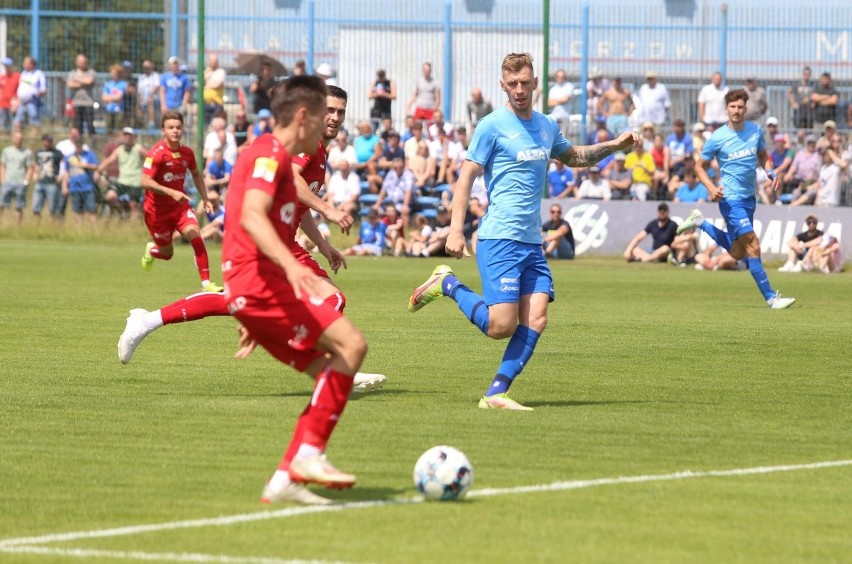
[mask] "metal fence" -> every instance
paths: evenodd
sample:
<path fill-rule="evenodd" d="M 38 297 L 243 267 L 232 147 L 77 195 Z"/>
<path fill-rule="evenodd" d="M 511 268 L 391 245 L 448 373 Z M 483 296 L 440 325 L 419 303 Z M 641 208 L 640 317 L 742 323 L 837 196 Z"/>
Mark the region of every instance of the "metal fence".
<path fill-rule="evenodd" d="M 574 84 L 583 84 L 591 68 L 598 67 L 608 76 L 621 75 L 626 82 L 641 83 L 646 71 L 654 69 L 673 94 L 673 115 L 692 122 L 698 90 L 719 69 L 733 86 L 752 73 L 767 87 L 771 112 L 788 128 L 792 125 L 786 92 L 804 64 L 812 65 L 815 75 L 830 70 L 846 104 L 850 100 L 852 14 L 846 1 L 828 0 L 815 4 L 800 0 L 775 0 L 770 7 L 756 0 L 728 4 L 717 0 L 637 0 L 631 3 L 603 0 L 594 3 L 552 0 L 547 31 L 541 0 L 240 0 L 205 0 L 203 36 L 199 36 L 198 0 L 5 0 L 0 11 L 0 53 L 18 59 L 32 52 L 51 78 L 46 110 L 49 117 L 61 122 L 66 95 L 63 79 L 78 52 L 89 55 L 93 69 L 104 73 L 111 64 L 127 61 L 139 70 L 143 59 L 153 59 L 160 68 L 172 53 L 188 61 L 192 73 L 198 59 L 198 41 L 203 38 L 207 53 L 217 53 L 234 81 L 246 84 L 252 79 L 231 66 L 237 53 L 253 48 L 269 52 L 291 69 L 297 59 L 306 60 L 309 70 L 327 62 L 350 95 L 350 122 L 367 117 L 370 105 L 367 94 L 378 67 L 397 83 L 398 97 L 392 108 L 395 122 L 400 126 L 423 61 L 430 61 L 442 86 L 444 112 L 452 121 L 463 122 L 470 89 L 477 86 L 496 104 L 504 98 L 498 84 L 500 59 L 509 51 L 528 51 L 533 55 L 541 75 L 563 67 Z M 847 122 L 841 106 L 838 123 Z M 549 38 L 545 56 L 545 30 Z"/>

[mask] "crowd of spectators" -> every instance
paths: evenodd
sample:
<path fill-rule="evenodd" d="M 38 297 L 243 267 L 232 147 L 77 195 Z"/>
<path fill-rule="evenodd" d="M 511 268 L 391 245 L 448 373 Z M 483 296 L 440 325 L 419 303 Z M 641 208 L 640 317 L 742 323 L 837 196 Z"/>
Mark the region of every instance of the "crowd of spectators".
<path fill-rule="evenodd" d="M 47 83 L 34 58 L 25 57 L 19 73 L 13 60 L 6 57 L 0 77 L 0 127 L 10 135 L 0 209 L 14 205 L 18 222 L 22 219 L 29 186 L 33 186 L 32 211 L 38 219 L 46 207 L 57 221 L 64 217 L 67 198 L 78 217 L 94 220 L 101 209 L 122 217 L 138 217 L 142 191 L 135 172 L 146 149 L 137 140 L 138 128 L 157 133 L 160 112 L 173 109 L 191 116 L 194 84 L 181 60 L 171 56 L 161 74 L 149 59 L 135 75 L 129 62 L 112 64 L 102 85 L 85 55 L 79 54 L 65 80 L 69 101 L 67 138 L 55 147 L 51 135 L 40 130 Z M 427 61 L 414 85 L 408 87 L 404 121 L 397 130 L 392 119 L 400 88 L 384 69 L 377 69 L 368 93 L 370 107 L 349 109 L 357 124 L 351 132 L 343 128 L 329 148 L 325 198 L 336 208 L 385 225 L 384 243 L 361 242 L 358 252 L 374 252 L 371 243 L 390 253 L 420 256 L 441 253 L 441 224 L 456 204 L 466 206 L 466 233 L 474 243 L 477 224 L 488 206 L 486 189 L 475 190 L 468 202 L 453 202 L 453 187 L 475 126 L 495 108 L 478 87 L 472 88 L 460 122 L 453 123 L 443 115 L 441 84 Z M 694 100 L 697 121 L 690 124 L 681 116 L 673 115 L 669 90 L 652 69 L 636 92 L 594 67 L 586 85 L 589 132 L 578 142 L 591 144 L 608 140 L 631 128 L 641 133 L 643 144 L 629 153 L 617 153 L 588 168 L 572 169 L 554 160 L 548 175 L 547 195 L 554 199 L 651 200 L 698 203 L 708 200 L 707 190 L 697 179 L 693 168 L 707 137 L 726 122 L 724 77 L 716 71 Z M 768 189 L 771 182 L 757 171 L 760 201 L 766 204 L 837 206 L 849 181 L 852 146 L 843 135 L 852 120 L 852 103 L 848 115 L 841 116 L 839 95 L 826 71 L 815 84 L 806 66 L 799 81 L 789 87 L 788 101 L 793 111 L 792 122 L 782 130 L 778 120 L 770 114 L 766 91 L 752 75 L 743 84 L 750 95 L 746 115 L 763 126 L 769 153 L 784 186 L 779 195 Z M 231 170 L 240 151 L 274 125 L 269 107 L 271 91 L 280 79 L 269 63 L 263 64 L 249 87 L 250 102 L 233 113 L 225 111 L 224 88 L 229 75 L 212 53 L 204 70 L 202 119 L 206 133 L 203 152 L 205 184 L 216 194 L 218 208 L 224 209 Z M 546 104 L 566 135 L 578 136 L 572 129 L 574 88 L 563 69 L 556 70 Z M 551 210 L 555 223 L 544 230 L 545 249 L 552 257 L 573 257 L 573 237 L 558 205 Z M 321 64 L 313 71 L 331 84 L 337 83 L 331 65 Z M 24 133 L 42 144 L 34 152 L 26 148 Z M 300 60 L 287 75 L 309 72 Z M 637 242 L 630 254 L 642 261 L 645 257 Z M 96 123 L 107 143 L 95 142 Z M 718 170 L 710 169 L 711 180 L 719 182 Z"/>

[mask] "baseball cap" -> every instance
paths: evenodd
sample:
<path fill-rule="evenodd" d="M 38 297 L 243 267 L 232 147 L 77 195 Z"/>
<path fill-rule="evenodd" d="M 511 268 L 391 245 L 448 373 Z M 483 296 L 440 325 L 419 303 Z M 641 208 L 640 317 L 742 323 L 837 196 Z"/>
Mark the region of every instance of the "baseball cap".
<path fill-rule="evenodd" d="M 698 122 L 693 125 L 692 130 L 693 132 L 704 131 L 705 127 L 704 123 L 700 122 Z"/>
<path fill-rule="evenodd" d="M 654 128 L 654 124 L 653 123 L 649 121 L 642 122 L 641 129 Z"/>
<path fill-rule="evenodd" d="M 832 128 L 836 129 L 836 122 L 833 120 L 828 120 L 824 122 L 823 127 L 824 128 Z"/>
<path fill-rule="evenodd" d="M 613 159 L 617 161 L 625 161 L 626 159 L 626 154 L 623 152 L 619 151 L 614 154 Z"/>
<path fill-rule="evenodd" d="M 776 134 L 773 139 L 775 143 L 776 142 L 785 142 L 786 140 L 784 134 L 780 134 Z"/>
<path fill-rule="evenodd" d="M 600 168 L 597 166 L 593 166 L 589 167 L 589 172 L 592 173 L 598 173 L 600 172 Z"/>
<path fill-rule="evenodd" d="M 816 143 L 817 140 L 815 136 L 813 135 L 807 135 L 805 138 L 805 142 L 808 143 Z"/>
<path fill-rule="evenodd" d="M 136 133 L 134 129 L 130 127 L 126 127 L 122 129 L 122 132 L 125 134 L 135 135 Z"/>
<path fill-rule="evenodd" d="M 258 112 L 257 117 L 261 119 L 267 119 L 272 117 L 273 116 L 272 112 L 268 109 L 267 108 L 263 108 Z"/>
<path fill-rule="evenodd" d="M 315 73 L 319 75 L 328 76 L 330 77 L 333 73 L 331 67 L 328 63 L 321 63 L 316 69 Z"/>
<path fill-rule="evenodd" d="M 772 125 L 773 125 L 777 126 L 779 123 L 778 119 L 775 117 L 768 117 L 765 122 L 767 126 Z"/>
<path fill-rule="evenodd" d="M 14 60 L 10 57 L 7 56 L 2 60 L 2 64 L 5 66 L 10 66 L 14 64 Z"/>
<path fill-rule="evenodd" d="M 180 59 L 176 56 L 172 56 L 168 58 L 168 63 L 171 64 L 175 63 L 180 64 Z"/>
<path fill-rule="evenodd" d="M 590 74 L 591 78 L 602 78 L 603 74 L 602 70 L 598 67 L 592 67 L 591 72 Z"/>
<path fill-rule="evenodd" d="M 646 73 L 646 78 L 657 78 L 657 72 L 653 70 L 648 70 Z"/>
<path fill-rule="evenodd" d="M 596 123 L 601 124 L 605 124 L 607 120 L 606 116 L 600 115 L 598 115 L 595 119 Z"/>
<path fill-rule="evenodd" d="M 128 60 L 124 60 L 121 65 L 125 68 L 132 68 L 133 66 L 132 62 Z"/>

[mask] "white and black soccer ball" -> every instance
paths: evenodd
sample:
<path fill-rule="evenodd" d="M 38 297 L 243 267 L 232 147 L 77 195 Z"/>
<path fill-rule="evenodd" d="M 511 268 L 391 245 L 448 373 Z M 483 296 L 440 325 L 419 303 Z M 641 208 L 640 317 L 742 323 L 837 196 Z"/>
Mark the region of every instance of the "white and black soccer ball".
<path fill-rule="evenodd" d="M 444 445 L 431 448 L 421 455 L 414 467 L 413 479 L 416 489 L 426 500 L 437 501 L 457 500 L 463 498 L 472 485 L 473 479 L 473 468 L 466 456 L 459 450 L 453 447 Z"/>

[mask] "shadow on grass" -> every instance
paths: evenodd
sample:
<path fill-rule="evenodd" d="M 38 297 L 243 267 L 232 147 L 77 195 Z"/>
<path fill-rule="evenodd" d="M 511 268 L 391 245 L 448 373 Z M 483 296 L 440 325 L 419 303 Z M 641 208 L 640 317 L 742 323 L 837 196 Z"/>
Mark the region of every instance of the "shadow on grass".
<path fill-rule="evenodd" d="M 414 497 L 415 492 L 413 487 L 409 488 L 379 488 L 361 487 L 357 485 L 349 490 L 337 491 L 326 489 L 323 490 L 319 489 L 315 490 L 321 495 L 342 503 L 363 501 L 392 500 L 398 500 L 410 497 Z"/>
<path fill-rule="evenodd" d="M 616 400 L 588 401 L 567 400 L 563 401 L 541 401 L 523 402 L 523 404 L 529 407 L 570 407 L 593 406 L 615 405 L 624 404 L 638 404 L 667 403 L 656 400 Z"/>

